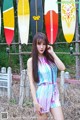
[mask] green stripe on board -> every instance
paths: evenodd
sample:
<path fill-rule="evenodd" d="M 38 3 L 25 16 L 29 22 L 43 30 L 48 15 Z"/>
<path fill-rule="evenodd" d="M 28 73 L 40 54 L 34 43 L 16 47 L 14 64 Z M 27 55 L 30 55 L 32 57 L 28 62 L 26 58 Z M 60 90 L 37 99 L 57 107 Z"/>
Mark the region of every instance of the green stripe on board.
<path fill-rule="evenodd" d="M 57 4 L 69 4 L 73 3 L 78 4 L 80 2 L 70 1 L 66 1 L 58 2 L 57 0 Z"/>
<path fill-rule="evenodd" d="M 3 11 L 4 11 L 12 7 L 13 5 L 13 0 L 4 0 L 3 3 Z"/>

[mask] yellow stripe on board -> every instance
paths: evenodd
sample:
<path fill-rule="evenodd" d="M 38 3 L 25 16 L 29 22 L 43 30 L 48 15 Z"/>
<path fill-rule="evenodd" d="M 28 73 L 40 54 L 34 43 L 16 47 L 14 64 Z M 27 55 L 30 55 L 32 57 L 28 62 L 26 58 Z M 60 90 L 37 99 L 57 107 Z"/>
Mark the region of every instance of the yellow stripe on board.
<path fill-rule="evenodd" d="M 4 26 L 5 27 L 9 27 L 14 28 L 14 9 L 13 8 L 8 11 L 3 13 Z"/>
<path fill-rule="evenodd" d="M 74 36 L 74 34 L 64 34 L 65 38 L 69 44 L 71 42 Z"/>
<path fill-rule="evenodd" d="M 28 0 L 19 0 L 18 5 L 18 15 L 25 15 L 29 14 L 29 4 Z"/>

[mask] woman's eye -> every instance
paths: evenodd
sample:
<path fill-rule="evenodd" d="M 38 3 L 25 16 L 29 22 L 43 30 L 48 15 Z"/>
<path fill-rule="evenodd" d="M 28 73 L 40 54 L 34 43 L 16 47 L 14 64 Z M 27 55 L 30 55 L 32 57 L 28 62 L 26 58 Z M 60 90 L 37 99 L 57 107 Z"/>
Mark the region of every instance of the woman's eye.
<path fill-rule="evenodd" d="M 39 45 L 42 44 L 38 42 L 37 44 Z"/>
<path fill-rule="evenodd" d="M 43 45 L 46 45 L 44 42 Z"/>

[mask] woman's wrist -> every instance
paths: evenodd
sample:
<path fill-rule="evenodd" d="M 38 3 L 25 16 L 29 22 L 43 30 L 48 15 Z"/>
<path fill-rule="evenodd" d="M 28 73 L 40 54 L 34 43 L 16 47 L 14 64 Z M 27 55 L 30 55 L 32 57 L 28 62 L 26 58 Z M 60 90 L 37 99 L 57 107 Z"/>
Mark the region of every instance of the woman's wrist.
<path fill-rule="evenodd" d="M 55 51 L 51 52 L 51 54 L 54 58 L 55 56 L 55 52 L 53 52 Z"/>
<path fill-rule="evenodd" d="M 33 101 L 33 104 L 36 105 L 39 103 L 37 101 Z"/>

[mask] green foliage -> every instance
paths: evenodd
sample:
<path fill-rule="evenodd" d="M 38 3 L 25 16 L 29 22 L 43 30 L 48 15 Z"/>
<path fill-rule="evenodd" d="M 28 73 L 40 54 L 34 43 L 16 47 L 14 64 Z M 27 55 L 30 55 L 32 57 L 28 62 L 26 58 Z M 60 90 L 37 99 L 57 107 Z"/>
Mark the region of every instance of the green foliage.
<path fill-rule="evenodd" d="M 5 52 L 1 52 L 0 55 L 0 67 L 4 66 L 5 67 L 9 66 L 8 65 L 8 57 Z"/>
<path fill-rule="evenodd" d="M 28 100 L 25 100 L 23 104 L 24 108 L 26 106 L 32 107 L 32 101 Z"/>
<path fill-rule="evenodd" d="M 69 69 L 70 65 L 72 65 L 75 63 L 75 59 L 74 56 L 70 55 L 58 55 L 61 60 L 63 61 L 66 66 L 67 69 L 68 67 Z"/>
<path fill-rule="evenodd" d="M 66 43 L 67 44 L 59 44 L 54 46 L 55 51 L 58 52 L 64 52 L 66 54 L 58 54 L 59 57 L 63 60 L 66 65 L 70 65 L 71 64 L 72 65 L 75 61 L 75 56 L 71 55 L 70 52 L 70 44 Z M 73 47 L 73 52 L 74 50 L 74 45 Z"/>
<path fill-rule="evenodd" d="M 20 67 L 19 56 L 17 55 L 11 55 L 9 56 L 6 52 L 6 47 L 8 46 L 1 46 L 0 53 L 0 67 L 4 67 L 2 66 L 6 67 L 10 66 L 12 68 L 12 72 L 17 73 L 21 72 L 20 71 Z M 65 44 L 54 44 L 53 49 L 54 47 L 54 50 L 62 61 L 63 61 L 66 66 L 67 70 L 69 71 L 72 66 L 74 66 L 75 62 L 75 56 L 68 54 L 60 54 L 57 52 L 61 52 L 70 53 L 69 48 L 70 45 L 67 43 Z M 31 56 L 28 54 L 24 54 L 23 56 L 22 54 L 23 65 L 23 69 L 26 69 L 27 67 L 26 62 L 27 64 L 27 59 Z M 32 48 L 32 45 L 22 45 L 22 51 L 25 52 L 31 52 Z M 19 53 L 19 49 L 17 45 L 15 50 L 14 48 L 13 50 L 13 45 L 11 45 L 10 48 L 10 53 Z M 75 47 L 74 45 L 73 48 Z"/>
<path fill-rule="evenodd" d="M 12 105 L 16 104 L 16 100 L 15 99 L 11 99 L 10 101 L 10 105 L 11 103 Z"/>

